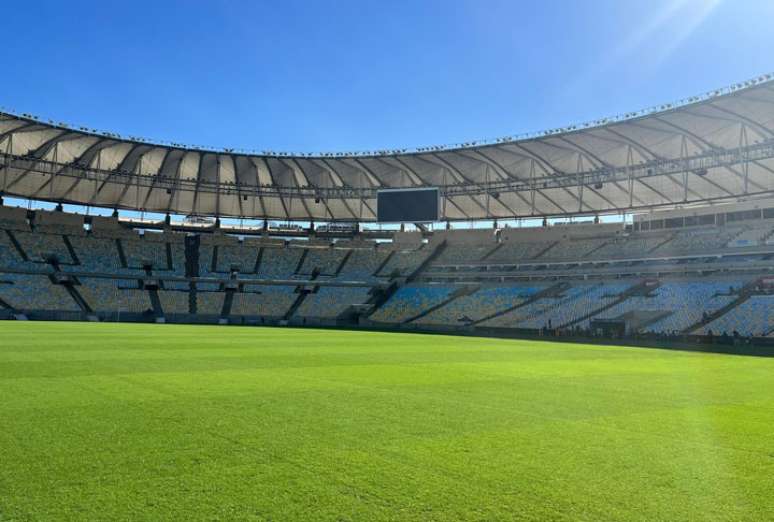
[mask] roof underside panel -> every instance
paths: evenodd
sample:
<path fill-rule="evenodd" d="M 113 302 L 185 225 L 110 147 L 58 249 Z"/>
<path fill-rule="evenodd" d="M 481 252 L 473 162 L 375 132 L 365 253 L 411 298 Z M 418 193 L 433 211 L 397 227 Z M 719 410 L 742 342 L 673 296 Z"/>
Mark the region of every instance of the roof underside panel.
<path fill-rule="evenodd" d="M 414 152 L 361 155 L 250 155 L 229 150 L 209 151 L 126 140 L 112 134 L 97 134 L 42 122 L 30 117 L 0 114 L 1 190 L 8 194 L 55 201 L 163 212 L 277 219 L 375 221 L 375 190 L 382 188 L 440 187 L 443 218 L 459 220 L 632 211 L 722 199 L 729 200 L 774 192 L 774 154 L 761 154 L 745 162 L 741 151 L 762 150 L 774 141 L 774 85 L 770 78 L 677 106 L 665 105 L 662 110 L 635 114 L 623 119 L 606 120 L 522 139 L 452 148 L 429 148 Z M 652 168 L 717 158 L 731 150 L 738 160 L 720 159 L 704 168 Z"/>

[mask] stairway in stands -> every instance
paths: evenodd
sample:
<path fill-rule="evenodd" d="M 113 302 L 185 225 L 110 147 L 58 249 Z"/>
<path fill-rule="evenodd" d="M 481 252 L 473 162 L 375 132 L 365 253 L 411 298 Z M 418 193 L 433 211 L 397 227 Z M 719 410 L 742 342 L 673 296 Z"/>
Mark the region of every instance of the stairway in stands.
<path fill-rule="evenodd" d="M 376 276 L 378 276 L 384 268 L 388 264 L 395 254 L 394 250 L 390 251 L 389 251 L 387 255 L 384 259 L 374 271 L 371 275 Z"/>
<path fill-rule="evenodd" d="M 659 243 L 655 246 L 647 250 L 646 254 L 651 254 L 655 252 L 672 241 L 677 237 L 676 233 L 669 235 L 665 240 Z"/>
<path fill-rule="evenodd" d="M 430 255 L 407 277 L 406 281 L 410 282 L 414 280 L 429 266 L 438 258 L 445 249 L 447 245 L 446 239 L 438 244 Z M 430 245 L 426 245 L 425 248 L 426 248 Z"/>
<path fill-rule="evenodd" d="M 559 282 L 534 294 L 527 299 L 507 308 L 483 317 L 469 324 L 472 325 L 479 325 L 489 320 L 506 314 L 517 309 L 531 304 L 541 299 L 549 297 L 556 297 L 562 294 L 570 285 L 564 282 Z"/>
<path fill-rule="evenodd" d="M 528 259 L 532 260 L 536 260 L 542 257 L 547 253 L 553 249 L 558 245 L 559 245 L 560 241 L 555 241 L 553 242 L 552 242 L 546 247 L 541 250 L 536 254 L 530 258 Z"/>
<path fill-rule="evenodd" d="M 745 302 L 753 295 L 760 282 L 759 278 L 747 284 L 740 289 L 737 298 L 707 316 L 695 324 L 688 327 L 681 333 L 690 334 L 696 332 L 704 326 L 714 321 Z"/>
<path fill-rule="evenodd" d="M 188 278 L 195 277 L 199 277 L 200 245 L 200 235 L 187 235 L 184 240 L 185 252 L 185 276 Z"/>
<path fill-rule="evenodd" d="M 402 324 L 410 323 L 419 319 L 445 306 L 459 298 L 469 295 L 477 291 L 480 287 L 480 285 L 466 285 L 457 289 L 446 299 L 436 305 L 430 307 L 412 317 L 402 321 Z"/>
<path fill-rule="evenodd" d="M 312 293 L 316 289 L 314 288 L 311 290 L 302 285 L 300 285 L 295 288 L 298 295 L 285 314 L 283 318 L 286 321 L 293 317 L 300 306 L 301 306 L 308 294 Z M 320 274 L 319 270 L 316 267 L 312 272 L 309 278 L 309 281 L 314 281 Z M 301 263 L 298 264 L 300 268 L 304 256 L 302 256 Z"/>
<path fill-rule="evenodd" d="M 762 245 L 766 245 L 769 239 L 771 239 L 774 234 L 774 228 L 773 228 L 767 232 L 760 240 L 759 244 Z"/>
<path fill-rule="evenodd" d="M 659 284 L 652 280 L 646 280 L 634 285 L 623 292 L 619 294 L 617 298 L 582 316 L 562 325 L 558 325 L 558 328 L 563 329 L 569 328 L 584 321 L 596 316 L 605 311 L 625 301 L 629 298 L 635 296 L 645 295 L 658 288 Z"/>
<path fill-rule="evenodd" d="M 485 261 L 489 259 L 492 256 L 500 249 L 503 247 L 504 243 L 500 242 L 499 242 L 481 258 L 481 261 Z"/>

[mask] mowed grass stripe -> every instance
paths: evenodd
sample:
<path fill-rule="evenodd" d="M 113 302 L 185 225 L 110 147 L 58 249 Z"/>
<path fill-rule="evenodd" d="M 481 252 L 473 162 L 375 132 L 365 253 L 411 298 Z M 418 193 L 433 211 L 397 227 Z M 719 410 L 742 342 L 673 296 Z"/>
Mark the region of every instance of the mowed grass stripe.
<path fill-rule="evenodd" d="M 773 511 L 774 469 L 774 359 L 606 346 L 343 331 L 198 326 L 0 322 L 0 520 L 169 519 L 220 520 L 529 520 L 768 519 Z"/>

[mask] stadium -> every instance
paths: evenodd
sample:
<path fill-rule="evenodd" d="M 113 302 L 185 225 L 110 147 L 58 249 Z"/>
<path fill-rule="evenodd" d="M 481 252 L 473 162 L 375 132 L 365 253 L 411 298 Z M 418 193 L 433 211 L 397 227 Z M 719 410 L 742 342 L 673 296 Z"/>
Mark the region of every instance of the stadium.
<path fill-rule="evenodd" d="M 774 81 L 766 75 L 735 86 L 653 109 L 519 138 L 417 150 L 294 155 L 189 149 L 53 124 L 23 115 L 0 114 L 3 195 L 59 203 L 53 211 L 1 207 L 2 317 L 20 319 L 268 325 L 339 326 L 507 335 L 667 337 L 690 341 L 764 344 L 774 333 L 771 257 L 774 253 Z M 62 203 L 115 209 L 114 218 L 62 212 Z M 164 220 L 118 218 L 118 208 L 167 215 Z M 498 226 L 498 220 L 541 219 L 537 226 Z M 405 223 L 399 230 L 365 228 L 373 221 Z M 631 222 L 599 223 L 604 214 L 633 215 Z M 452 222 L 494 221 L 490 227 L 456 228 Z M 422 223 L 446 223 L 435 230 Z M 238 218 L 231 226 L 220 220 Z"/>
<path fill-rule="evenodd" d="M 774 75 L 766 74 L 675 102 L 533 133 L 439 146 L 303 153 L 201 146 L 129 136 L 0 107 L 0 520 L 772 520 L 774 437 Z"/>

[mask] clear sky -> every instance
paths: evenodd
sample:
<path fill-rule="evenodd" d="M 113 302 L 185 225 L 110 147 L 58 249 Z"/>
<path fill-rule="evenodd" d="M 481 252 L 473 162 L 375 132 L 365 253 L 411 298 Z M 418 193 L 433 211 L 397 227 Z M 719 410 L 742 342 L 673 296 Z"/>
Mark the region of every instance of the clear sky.
<path fill-rule="evenodd" d="M 291 151 L 341 151 L 451 143 L 545 129 L 659 104 L 774 71 L 774 0 L 721 0 L 433 1 L 251 1 L 171 2 L 136 0 L 129 2 L 68 0 L 47 2 L 10 2 L 2 7 L 0 105 L 60 121 L 133 135 L 198 145 Z"/>

